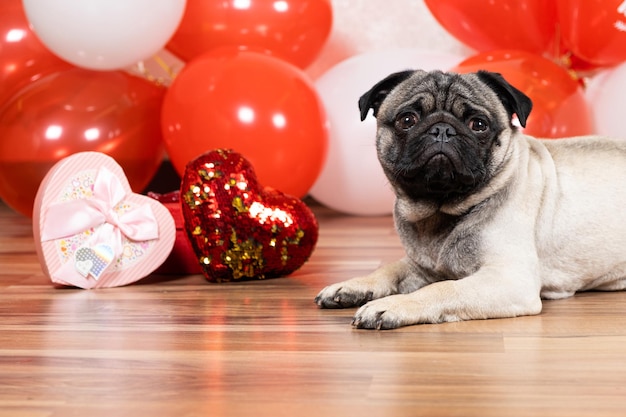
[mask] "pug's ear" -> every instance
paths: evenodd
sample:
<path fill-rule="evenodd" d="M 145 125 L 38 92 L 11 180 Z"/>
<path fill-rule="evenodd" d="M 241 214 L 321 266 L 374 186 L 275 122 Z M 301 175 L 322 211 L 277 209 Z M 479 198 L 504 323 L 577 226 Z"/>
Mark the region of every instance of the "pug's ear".
<path fill-rule="evenodd" d="M 527 119 L 532 109 L 532 100 L 522 92 L 507 82 L 501 74 L 482 70 L 477 72 L 479 79 L 486 84 L 496 93 L 511 117 L 516 114 L 522 127 L 525 127 Z"/>
<path fill-rule="evenodd" d="M 410 70 L 399 72 L 390 75 L 372 87 L 371 89 L 361 96 L 358 103 L 360 111 L 361 121 L 364 121 L 370 108 L 373 109 L 373 114 L 376 118 L 380 105 L 393 88 L 411 76 L 416 71 Z"/>

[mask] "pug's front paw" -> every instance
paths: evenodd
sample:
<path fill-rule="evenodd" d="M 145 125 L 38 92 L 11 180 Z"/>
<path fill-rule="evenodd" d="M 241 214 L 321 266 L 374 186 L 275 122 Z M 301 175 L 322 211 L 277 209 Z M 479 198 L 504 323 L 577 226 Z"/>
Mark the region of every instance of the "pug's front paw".
<path fill-rule="evenodd" d="M 420 318 L 414 314 L 414 306 L 410 304 L 409 296 L 404 295 L 394 295 L 370 302 L 361 307 L 356 313 L 352 322 L 353 326 L 360 329 L 372 329 L 383 330 L 392 329 L 418 323 Z"/>
<path fill-rule="evenodd" d="M 359 306 L 363 305 L 373 299 L 373 291 L 366 288 L 360 288 L 348 282 L 344 282 L 342 283 L 334 284 L 323 289 L 315 298 L 315 303 L 322 308 L 345 308 Z"/>

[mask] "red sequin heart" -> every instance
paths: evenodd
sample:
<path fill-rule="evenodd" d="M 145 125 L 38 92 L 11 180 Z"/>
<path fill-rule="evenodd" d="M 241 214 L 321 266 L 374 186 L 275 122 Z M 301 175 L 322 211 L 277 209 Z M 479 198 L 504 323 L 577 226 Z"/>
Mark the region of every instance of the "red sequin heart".
<path fill-rule="evenodd" d="M 318 223 L 311 210 L 300 200 L 268 187 L 263 188 L 258 184 L 252 165 L 241 155 L 233 151 L 220 149 L 206 153 L 188 164 L 182 179 L 181 192 L 181 202 L 186 231 L 204 274 L 208 280 L 219 282 L 255 278 L 260 279 L 288 275 L 303 265 L 312 253 L 318 238 Z"/>

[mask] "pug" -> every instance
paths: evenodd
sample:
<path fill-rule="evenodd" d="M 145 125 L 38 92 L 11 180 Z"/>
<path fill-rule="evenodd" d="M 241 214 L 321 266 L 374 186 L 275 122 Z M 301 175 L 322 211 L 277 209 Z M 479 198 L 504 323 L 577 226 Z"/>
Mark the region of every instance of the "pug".
<path fill-rule="evenodd" d="M 365 119 L 371 108 L 377 120 L 376 146 L 378 158 L 396 196 L 394 211 L 395 227 L 405 250 L 405 258 L 383 266 L 371 274 L 325 287 L 314 300 L 322 308 L 342 308 L 359 306 L 352 323 L 356 328 L 389 329 L 416 324 L 535 315 L 542 311 L 542 299 L 562 299 L 584 290 L 622 291 L 626 286 L 626 141 L 601 137 L 583 137 L 553 140 L 539 140 L 522 133 L 533 105 L 529 97 L 507 82 L 500 74 L 484 71 L 468 74 L 416 71 L 397 72 L 382 80 L 359 99 L 361 119 Z"/>

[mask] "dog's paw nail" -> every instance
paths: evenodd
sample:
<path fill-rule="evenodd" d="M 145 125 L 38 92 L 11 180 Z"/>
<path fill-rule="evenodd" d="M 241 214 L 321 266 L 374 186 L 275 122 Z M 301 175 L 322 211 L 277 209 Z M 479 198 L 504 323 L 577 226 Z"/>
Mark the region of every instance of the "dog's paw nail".
<path fill-rule="evenodd" d="M 383 325 L 383 320 L 382 316 L 384 315 L 385 311 L 382 311 L 377 313 L 375 321 L 375 326 L 376 330 L 381 330 L 384 328 Z"/>
<path fill-rule="evenodd" d="M 314 300 L 316 305 L 321 308 L 325 308 L 327 304 L 327 299 L 320 295 L 318 295 Z"/>

